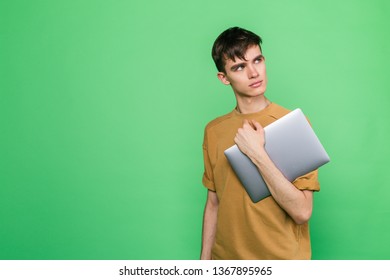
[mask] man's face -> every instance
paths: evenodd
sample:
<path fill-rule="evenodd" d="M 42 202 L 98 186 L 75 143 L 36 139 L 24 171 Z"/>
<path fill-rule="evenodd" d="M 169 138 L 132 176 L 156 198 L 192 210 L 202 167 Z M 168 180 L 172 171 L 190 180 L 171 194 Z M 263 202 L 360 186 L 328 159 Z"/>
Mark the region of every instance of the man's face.
<path fill-rule="evenodd" d="M 218 73 L 218 77 L 225 85 L 231 85 L 238 99 L 240 97 L 253 97 L 261 95 L 266 91 L 267 81 L 265 62 L 265 59 L 262 54 L 259 46 L 255 45 L 248 48 L 245 54 L 245 61 L 238 58 L 234 61 L 230 59 L 227 60 L 225 66 L 225 73 L 221 72 Z"/>

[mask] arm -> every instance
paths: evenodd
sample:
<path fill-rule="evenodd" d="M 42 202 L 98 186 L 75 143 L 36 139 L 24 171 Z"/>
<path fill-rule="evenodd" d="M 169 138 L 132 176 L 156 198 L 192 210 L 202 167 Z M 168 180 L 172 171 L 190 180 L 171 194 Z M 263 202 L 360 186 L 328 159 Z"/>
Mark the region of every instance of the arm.
<path fill-rule="evenodd" d="M 202 243 L 201 260 L 211 260 L 211 250 L 214 243 L 216 230 L 217 219 L 218 207 L 219 203 L 218 198 L 215 192 L 208 190 L 207 199 L 204 211 L 203 224 L 202 239 Z"/>
<path fill-rule="evenodd" d="M 302 224 L 306 222 L 310 219 L 312 213 L 313 197 L 312 191 L 306 190 L 299 190 L 290 182 L 286 179 L 280 171 L 274 164 L 266 152 L 264 146 L 264 131 L 260 124 L 254 121 L 249 122 L 245 120 L 243 127 L 239 129 L 237 134 L 234 140 L 242 152 L 246 154 L 258 168 L 262 175 L 273 197 L 280 207 L 284 209 L 293 220 L 298 224 Z"/>

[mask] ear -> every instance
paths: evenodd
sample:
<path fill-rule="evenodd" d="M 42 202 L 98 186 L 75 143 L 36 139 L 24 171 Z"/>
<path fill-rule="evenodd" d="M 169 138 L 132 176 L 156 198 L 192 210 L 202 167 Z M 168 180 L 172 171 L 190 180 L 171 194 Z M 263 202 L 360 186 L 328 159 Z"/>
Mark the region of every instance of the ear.
<path fill-rule="evenodd" d="M 218 72 L 217 75 L 218 79 L 224 84 L 226 85 L 230 85 L 230 82 L 227 77 L 225 73 L 223 72 Z"/>

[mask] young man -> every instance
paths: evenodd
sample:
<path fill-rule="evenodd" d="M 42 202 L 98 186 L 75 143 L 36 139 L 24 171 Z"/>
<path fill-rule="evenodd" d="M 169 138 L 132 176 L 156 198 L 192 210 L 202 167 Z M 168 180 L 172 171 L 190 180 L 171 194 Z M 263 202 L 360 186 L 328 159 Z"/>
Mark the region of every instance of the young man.
<path fill-rule="evenodd" d="M 201 259 L 311 259 L 311 252 L 308 222 L 312 214 L 313 192 L 319 190 L 317 170 L 298 178 L 292 183 L 287 180 L 269 158 L 264 148 L 264 127 L 288 113 L 288 110 L 270 101 L 265 95 L 267 80 L 265 61 L 261 48 L 261 37 L 242 28 L 234 27 L 223 32 L 215 41 L 212 51 L 212 56 L 218 70 L 218 78 L 223 84 L 231 86 L 238 104 L 233 111 L 210 122 L 205 129 L 203 148 L 205 169 L 203 177 L 203 184 L 208 190 L 206 205 L 204 212 Z M 253 203 L 230 166 L 223 151 L 236 143 L 241 151 L 247 155 L 260 171 L 272 195 L 256 203 Z"/>

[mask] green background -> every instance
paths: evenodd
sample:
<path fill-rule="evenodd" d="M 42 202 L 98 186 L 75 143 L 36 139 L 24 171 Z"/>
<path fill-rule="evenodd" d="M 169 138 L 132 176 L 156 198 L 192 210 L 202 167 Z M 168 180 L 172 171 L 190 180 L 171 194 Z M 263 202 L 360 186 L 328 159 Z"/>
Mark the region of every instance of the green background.
<path fill-rule="evenodd" d="M 227 27 L 240 26 L 262 35 L 269 79 L 268 98 L 290 109 L 300 107 L 310 120 L 333 161 L 320 169 L 321 192 L 315 194 L 315 206 L 311 224 L 313 259 L 390 259 L 390 198 L 389 145 L 390 90 L 389 81 L 390 5 L 388 1 L 235 1 L 203 1 L 88 0 L 35 1 L 1 0 L 0 6 L 0 259 L 199 259 L 202 219 L 206 190 L 200 183 L 203 171 L 202 150 L 203 130 L 208 121 L 232 110 L 235 104 L 231 89 L 218 82 L 210 53 L 213 40 Z"/>

